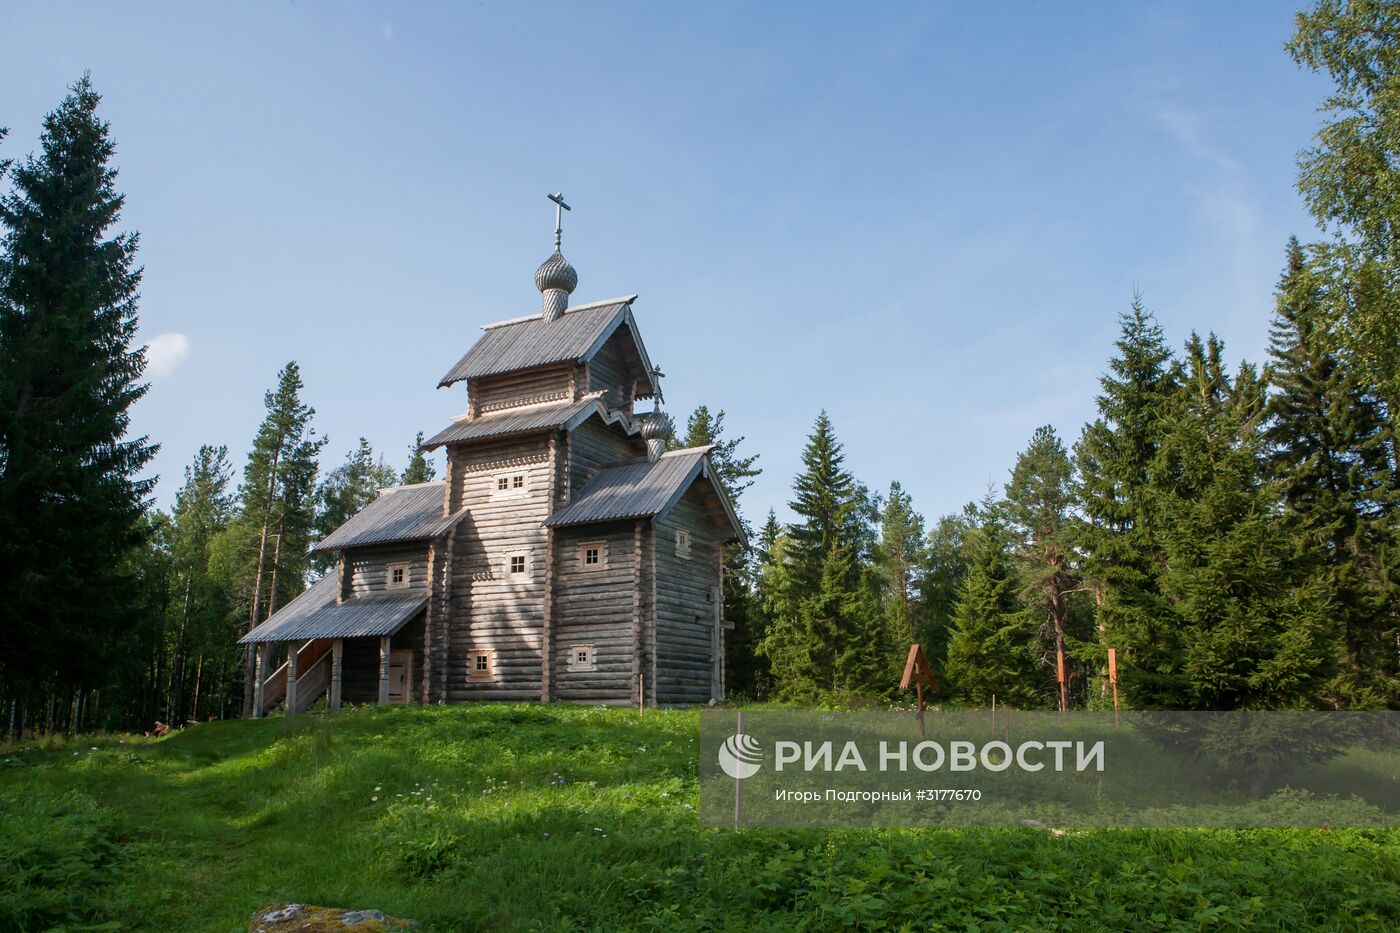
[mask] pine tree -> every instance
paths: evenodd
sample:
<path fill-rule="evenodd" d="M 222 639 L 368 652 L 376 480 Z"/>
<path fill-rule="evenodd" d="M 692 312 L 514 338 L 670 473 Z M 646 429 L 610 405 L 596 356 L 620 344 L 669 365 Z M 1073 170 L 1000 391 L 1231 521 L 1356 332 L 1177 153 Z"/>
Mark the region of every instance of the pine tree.
<path fill-rule="evenodd" d="M 135 345 L 140 270 L 134 266 L 139 237 L 133 233 L 106 234 L 119 220 L 125 199 L 117 190 L 110 128 L 97 114 L 100 98 L 85 74 L 43 124 L 39 153 L 12 167 L 13 190 L 0 201 L 0 558 L 0 683 L 11 697 L 32 698 L 41 690 L 53 690 L 76 703 L 108 677 L 141 610 L 131 556 L 142 545 L 148 496 L 154 480 L 137 478 L 158 449 L 144 437 L 128 438 L 131 405 L 143 395 L 144 351 Z"/>
<path fill-rule="evenodd" d="M 1074 507 L 1074 474 L 1071 459 L 1051 426 L 1037 428 L 1027 449 L 1019 455 L 1006 490 L 1006 511 L 1013 539 L 1013 555 L 1023 599 L 1031 611 L 1043 613 L 1053 651 L 1044 666 L 1066 672 L 1066 681 L 1057 685 L 1057 703 L 1062 710 L 1069 708 L 1069 677 L 1075 672 L 1066 651 L 1066 640 L 1070 633 L 1071 602 L 1080 586 L 1072 537 L 1072 514 Z M 1077 632 L 1083 638 L 1088 632 Z"/>
<path fill-rule="evenodd" d="M 1120 647 L 1130 641 L 1140 647 L 1134 656 L 1119 652 L 1120 678 L 1132 682 L 1134 668 L 1150 678 L 1157 669 L 1168 670 L 1175 664 L 1158 577 L 1164 560 L 1152 519 L 1152 490 L 1148 469 L 1159 452 L 1166 430 L 1166 418 L 1180 385 L 1180 366 L 1166 344 L 1160 327 L 1135 294 L 1130 311 L 1120 319 L 1122 331 L 1107 375 L 1101 377 L 1097 419 L 1086 427 L 1074 451 L 1080 480 L 1078 498 L 1084 511 L 1073 532 L 1085 555 L 1085 575 L 1098 603 L 1097 623 L 1106 646 Z"/>
<path fill-rule="evenodd" d="M 302 383 L 298 364 L 290 361 L 279 374 L 276 389 L 266 392 L 264 402 L 267 413 L 255 437 L 243 475 L 236 519 L 214 544 L 214 562 L 220 579 L 240 606 L 249 631 L 304 588 L 309 567 L 306 555 L 315 530 L 315 493 L 319 453 L 329 439 L 316 437 L 312 422 L 316 411 L 301 400 Z M 247 652 L 243 700 L 245 713 L 252 707 L 253 653 Z"/>
<path fill-rule="evenodd" d="M 995 697 L 996 704 L 1020 708 L 1036 708 L 1044 705 L 1036 622 L 1016 598 L 1016 582 L 1011 564 L 1009 535 L 995 505 L 988 501 L 979 512 L 979 524 L 967 538 L 967 574 L 958 593 L 948 645 L 945 669 L 948 690 L 964 701 L 979 706 L 989 706 Z"/>
<path fill-rule="evenodd" d="M 1394 506 L 1388 495 L 1392 480 L 1386 449 L 1386 424 L 1382 405 L 1345 357 L 1326 295 L 1326 274 L 1311 267 L 1296 239 L 1288 243 L 1286 270 L 1281 280 L 1272 330 L 1270 375 L 1275 389 L 1268 398 L 1266 438 L 1270 471 L 1280 484 L 1289 526 L 1295 537 L 1301 571 L 1322 582 L 1346 648 L 1347 674 L 1333 687 L 1337 702 L 1363 702 L 1368 687 L 1386 691 L 1396 675 L 1395 656 L 1397 586 L 1385 563 L 1393 544 Z"/>
<path fill-rule="evenodd" d="M 724 617 L 732 626 L 725 636 L 725 680 L 727 693 L 737 696 L 760 697 L 768 690 L 771 680 L 766 659 L 757 653 L 757 648 L 767 633 L 767 619 L 755 595 L 756 570 L 750 550 L 736 543 L 724 547 Z M 707 406 L 700 404 L 689 417 L 682 445 L 688 447 L 711 446 L 710 459 L 720 482 L 735 508 L 746 537 L 752 539 L 752 530 L 741 508 L 741 496 L 762 472 L 756 465 L 758 454 L 743 456 L 738 450 L 745 438 L 724 438 L 724 411 L 712 414 Z"/>
<path fill-rule="evenodd" d="M 434 463 L 423 451 L 424 433 L 419 431 L 411 448 L 410 459 L 400 478 L 400 485 L 410 485 L 431 482 L 436 478 L 436 469 Z"/>
<path fill-rule="evenodd" d="M 892 644 L 906 651 L 915 638 L 914 619 L 917 613 L 918 572 L 923 563 L 924 527 L 923 518 L 914 510 L 912 499 L 895 480 L 890 486 L 880 513 L 880 534 L 875 553 L 875 564 L 880 577 L 882 596 Z"/>
<path fill-rule="evenodd" d="M 1260 425 L 1263 407 L 1260 381 L 1246 364 L 1232 381 L 1224 369 L 1221 343 L 1213 336 L 1204 341 L 1193 335 L 1186 347 L 1186 374 L 1167 415 L 1165 436 L 1148 474 L 1156 493 L 1150 513 L 1163 559 L 1159 582 L 1163 603 L 1163 623 L 1147 643 L 1140 629 L 1125 629 L 1121 652 L 1133 660 L 1124 686 L 1139 706 L 1173 709 L 1265 709 L 1307 706 L 1328 673 L 1335 650 L 1329 636 L 1325 595 L 1317 582 L 1298 575 L 1290 565 L 1291 539 L 1281 517 L 1276 485 L 1262 481 Z"/>

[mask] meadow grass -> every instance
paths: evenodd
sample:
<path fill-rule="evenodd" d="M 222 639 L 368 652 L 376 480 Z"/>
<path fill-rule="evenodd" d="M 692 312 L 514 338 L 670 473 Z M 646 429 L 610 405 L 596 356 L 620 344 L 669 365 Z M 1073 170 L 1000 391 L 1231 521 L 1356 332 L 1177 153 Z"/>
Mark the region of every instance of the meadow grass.
<path fill-rule="evenodd" d="M 257 907 L 277 900 L 374 909 L 417 920 L 428 930 L 1173 929 L 1393 929 L 1400 926 L 1400 834 L 1390 830 L 1097 830 L 1054 835 L 1038 830 L 729 831 L 700 828 L 698 817 L 698 714 L 693 711 L 637 711 L 565 706 L 480 706 L 348 710 L 336 715 L 200 724 L 158 740 L 121 735 L 58 740 L 0 749 L 0 929 L 240 930 Z"/>

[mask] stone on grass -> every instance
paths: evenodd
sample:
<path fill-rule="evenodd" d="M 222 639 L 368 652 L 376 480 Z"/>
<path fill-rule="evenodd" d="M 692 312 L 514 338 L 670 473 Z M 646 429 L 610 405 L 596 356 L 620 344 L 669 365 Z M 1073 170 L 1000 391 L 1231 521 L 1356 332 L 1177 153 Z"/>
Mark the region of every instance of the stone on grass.
<path fill-rule="evenodd" d="M 294 903 L 268 905 L 254 913 L 249 926 L 249 933 L 376 933 L 380 931 L 399 930 L 416 927 L 413 921 L 385 916 L 381 911 L 370 909 L 349 910 Z"/>

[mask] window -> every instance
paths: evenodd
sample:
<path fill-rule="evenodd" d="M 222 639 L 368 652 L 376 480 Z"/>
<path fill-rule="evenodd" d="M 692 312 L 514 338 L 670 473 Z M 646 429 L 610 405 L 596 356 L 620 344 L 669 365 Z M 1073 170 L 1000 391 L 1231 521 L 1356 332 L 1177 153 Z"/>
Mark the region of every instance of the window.
<path fill-rule="evenodd" d="M 494 681 L 494 649 L 477 649 L 470 653 L 468 676 L 468 682 L 487 682 Z"/>
<path fill-rule="evenodd" d="M 388 588 L 406 588 L 409 584 L 409 563 L 393 563 L 387 565 L 387 584 Z"/>
<path fill-rule="evenodd" d="M 531 557 L 529 551 L 521 550 L 507 553 L 504 557 L 503 566 L 505 579 L 509 582 L 521 582 L 529 579 L 531 574 Z"/>
<path fill-rule="evenodd" d="M 567 669 L 572 672 L 577 671 L 596 671 L 596 647 L 592 645 L 576 645 L 569 648 Z"/>
<path fill-rule="evenodd" d="M 528 473 L 524 471 L 515 471 L 515 472 L 496 474 L 493 479 L 492 487 L 492 498 L 498 499 L 505 498 L 514 498 L 529 495 L 529 480 Z"/>
<path fill-rule="evenodd" d="M 608 550 L 607 541 L 591 541 L 579 543 L 577 552 L 578 558 L 578 570 L 583 571 L 595 571 L 607 568 Z"/>
<path fill-rule="evenodd" d="M 691 539 L 689 531 L 684 529 L 677 529 L 675 535 L 675 545 L 676 557 L 684 559 L 689 559 L 691 555 Z"/>

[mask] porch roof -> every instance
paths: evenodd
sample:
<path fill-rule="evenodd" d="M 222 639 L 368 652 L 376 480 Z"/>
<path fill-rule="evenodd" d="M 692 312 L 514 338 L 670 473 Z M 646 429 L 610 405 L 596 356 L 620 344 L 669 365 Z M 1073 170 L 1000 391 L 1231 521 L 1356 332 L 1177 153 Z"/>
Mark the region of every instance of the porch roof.
<path fill-rule="evenodd" d="M 379 637 L 395 633 L 424 607 L 428 599 L 427 592 L 363 595 L 356 595 L 337 603 L 340 574 L 333 572 L 325 575 L 271 617 L 239 640 L 239 644 L 304 641 L 321 638 Z"/>

